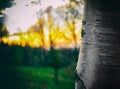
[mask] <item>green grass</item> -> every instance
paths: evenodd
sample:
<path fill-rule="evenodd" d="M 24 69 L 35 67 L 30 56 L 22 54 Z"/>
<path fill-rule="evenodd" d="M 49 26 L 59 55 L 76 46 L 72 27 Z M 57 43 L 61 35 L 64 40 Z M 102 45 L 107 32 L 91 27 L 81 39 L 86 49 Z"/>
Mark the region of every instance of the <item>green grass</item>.
<path fill-rule="evenodd" d="M 65 70 L 66 69 L 63 69 L 59 70 L 59 74 L 58 78 L 59 80 L 57 86 L 56 83 L 54 81 L 54 70 L 50 68 L 46 68 L 26 67 L 11 67 L 7 68 L 0 68 L 1 71 L 0 76 L 0 89 L 74 89 L 74 81 L 73 76 L 67 76 L 67 74 Z"/>

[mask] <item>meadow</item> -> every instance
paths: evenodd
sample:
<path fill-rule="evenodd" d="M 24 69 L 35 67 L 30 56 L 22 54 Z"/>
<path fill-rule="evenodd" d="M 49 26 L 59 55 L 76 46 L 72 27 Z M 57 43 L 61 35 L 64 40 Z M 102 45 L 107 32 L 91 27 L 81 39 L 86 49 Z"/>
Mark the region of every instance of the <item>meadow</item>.
<path fill-rule="evenodd" d="M 37 67 L 19 67 L 16 66 L 12 67 L 1 67 L 0 70 L 1 70 L 0 77 L 0 89 L 74 89 L 74 76 L 71 70 L 71 73 L 69 68 L 64 68 L 59 70 L 58 73 L 58 84 L 55 83 L 54 78 L 54 71 L 53 69 L 49 67 L 45 68 Z"/>

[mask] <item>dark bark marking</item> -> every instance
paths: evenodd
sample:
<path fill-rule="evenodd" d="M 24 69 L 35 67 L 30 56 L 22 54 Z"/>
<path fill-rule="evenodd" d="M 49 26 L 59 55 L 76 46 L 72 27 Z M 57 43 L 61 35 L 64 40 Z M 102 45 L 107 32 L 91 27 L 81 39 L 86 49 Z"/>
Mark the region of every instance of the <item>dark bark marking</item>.
<path fill-rule="evenodd" d="M 75 75 L 76 85 L 76 89 L 86 89 L 86 87 L 85 87 L 84 83 L 77 73 L 77 70 L 75 70 Z"/>

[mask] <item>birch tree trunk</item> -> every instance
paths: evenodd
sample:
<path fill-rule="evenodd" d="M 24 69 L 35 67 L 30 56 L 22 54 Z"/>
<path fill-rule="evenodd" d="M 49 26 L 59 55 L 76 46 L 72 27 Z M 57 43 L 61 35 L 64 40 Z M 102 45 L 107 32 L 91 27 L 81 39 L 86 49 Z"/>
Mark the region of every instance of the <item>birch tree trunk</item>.
<path fill-rule="evenodd" d="M 76 69 L 76 78 L 75 89 L 120 89 L 120 1 L 118 0 L 86 0 L 85 3 L 85 23 L 84 30 L 85 34 L 82 41 L 82 47 L 81 47 L 78 61 Z"/>

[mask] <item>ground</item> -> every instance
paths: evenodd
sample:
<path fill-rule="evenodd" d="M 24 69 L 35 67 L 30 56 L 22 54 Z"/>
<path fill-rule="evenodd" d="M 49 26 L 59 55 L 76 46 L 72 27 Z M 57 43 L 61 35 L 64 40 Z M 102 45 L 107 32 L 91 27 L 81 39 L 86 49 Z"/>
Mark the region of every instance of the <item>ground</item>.
<path fill-rule="evenodd" d="M 0 89 L 74 89 L 74 77 L 69 74 L 68 73 L 66 69 L 60 69 L 59 72 L 59 81 L 58 85 L 55 84 L 54 79 L 54 70 L 51 68 L 46 68 L 30 67 L 7 67 L 9 68 L 4 67 L 2 68 L 1 66 L 0 71 L 1 69 L 0 78 Z"/>

